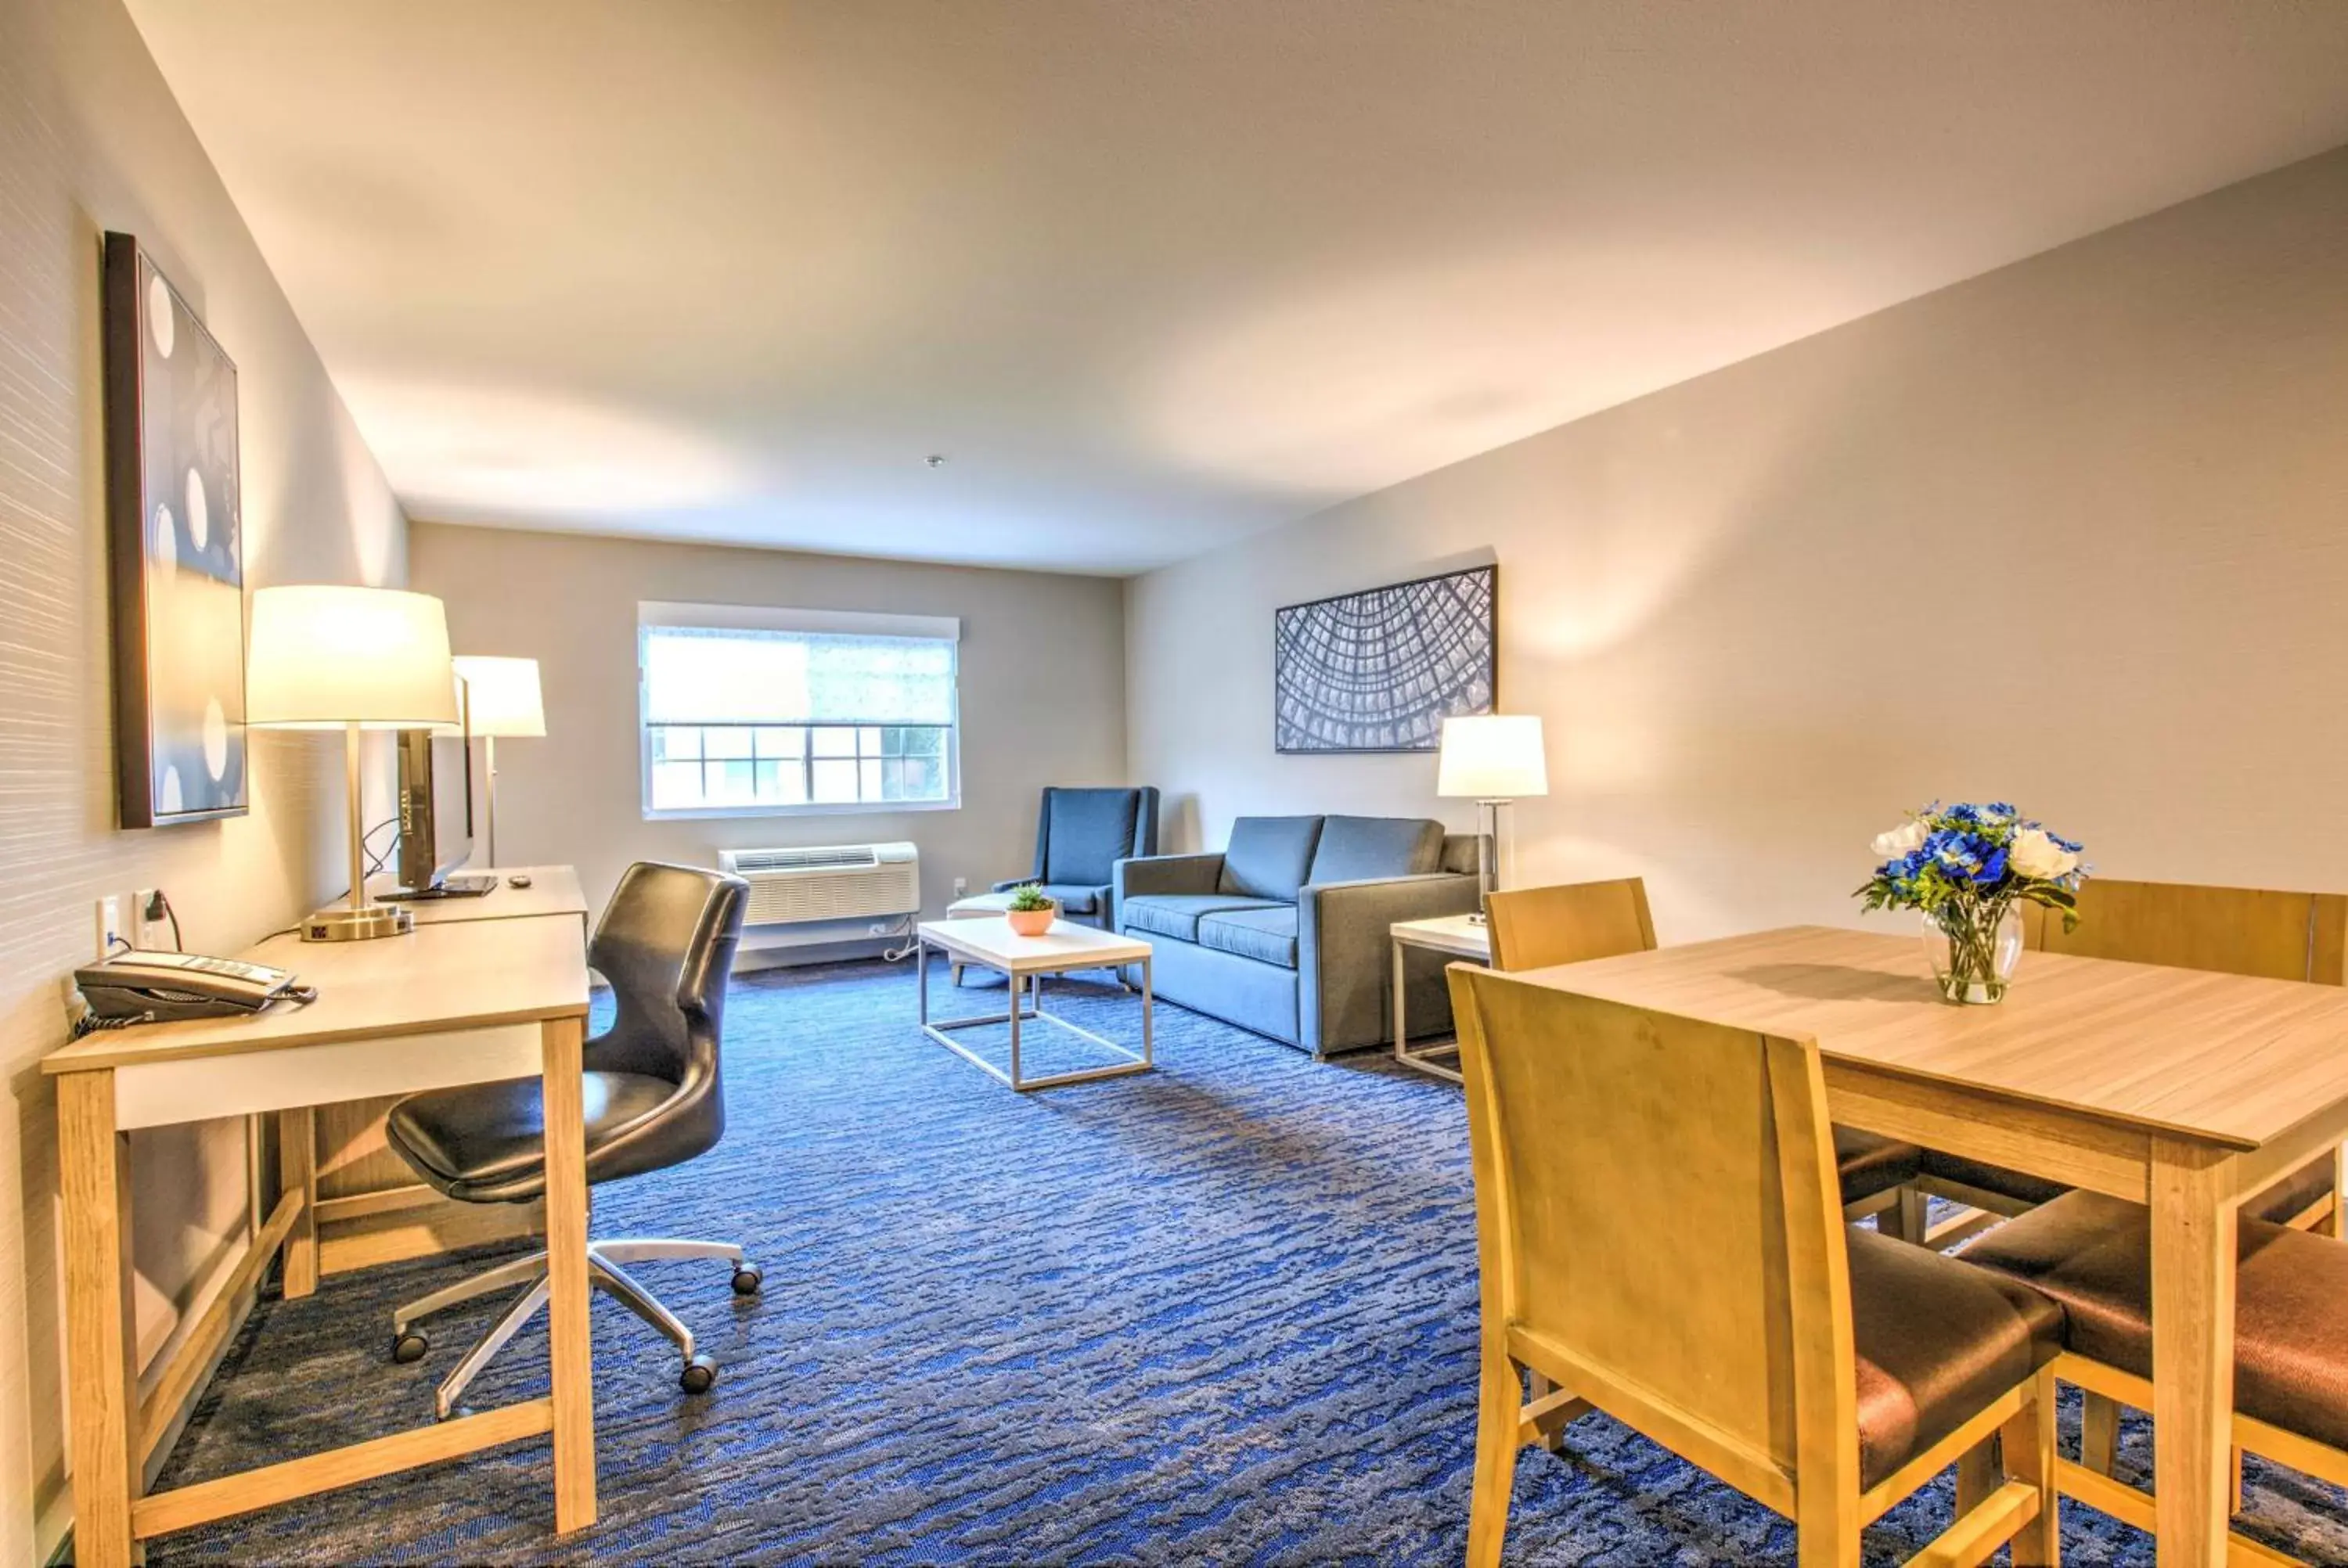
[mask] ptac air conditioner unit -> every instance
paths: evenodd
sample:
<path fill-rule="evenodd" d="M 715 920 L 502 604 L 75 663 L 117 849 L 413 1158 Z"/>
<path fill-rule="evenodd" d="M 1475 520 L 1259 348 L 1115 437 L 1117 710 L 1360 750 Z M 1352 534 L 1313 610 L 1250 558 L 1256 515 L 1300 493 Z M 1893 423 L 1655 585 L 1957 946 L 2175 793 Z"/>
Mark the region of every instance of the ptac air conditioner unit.
<path fill-rule="evenodd" d="M 718 855 L 719 868 L 742 877 L 751 887 L 745 919 L 757 948 L 836 941 L 887 933 L 870 930 L 870 921 L 900 921 L 920 910 L 918 849 L 910 842 L 823 846 L 726 850 Z M 850 928 L 841 923 L 864 923 Z"/>

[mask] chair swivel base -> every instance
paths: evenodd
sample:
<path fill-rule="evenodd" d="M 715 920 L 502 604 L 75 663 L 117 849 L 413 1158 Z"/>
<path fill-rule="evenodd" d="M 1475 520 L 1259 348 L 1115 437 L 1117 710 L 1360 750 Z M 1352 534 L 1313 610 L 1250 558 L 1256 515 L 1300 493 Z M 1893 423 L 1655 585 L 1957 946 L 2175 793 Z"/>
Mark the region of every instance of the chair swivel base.
<path fill-rule="evenodd" d="M 428 1350 L 430 1341 L 412 1326 L 433 1313 L 515 1286 L 527 1287 L 440 1383 L 436 1392 L 436 1417 L 445 1421 L 457 1412 L 461 1396 L 489 1361 L 549 1300 L 548 1254 L 542 1250 L 494 1267 L 394 1310 L 392 1359 L 402 1363 L 418 1361 Z M 696 1354 L 695 1336 L 686 1325 L 618 1266 L 627 1263 L 675 1259 L 714 1259 L 733 1264 L 732 1288 L 741 1296 L 757 1294 L 763 1272 L 734 1244 L 664 1238 L 626 1238 L 591 1242 L 588 1252 L 590 1286 L 605 1291 L 676 1345 L 684 1358 L 678 1382 L 687 1394 L 704 1393 L 715 1383 L 717 1367 L 710 1358 Z"/>

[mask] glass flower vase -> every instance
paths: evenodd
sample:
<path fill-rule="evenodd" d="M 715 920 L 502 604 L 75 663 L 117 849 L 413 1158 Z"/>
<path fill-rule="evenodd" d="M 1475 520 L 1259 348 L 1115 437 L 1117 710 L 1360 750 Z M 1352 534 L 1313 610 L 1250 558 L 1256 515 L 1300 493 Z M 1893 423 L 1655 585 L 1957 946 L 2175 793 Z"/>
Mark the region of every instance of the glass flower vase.
<path fill-rule="evenodd" d="M 2024 922 L 2017 904 L 2008 902 L 1995 906 L 1950 907 L 1923 917 L 1923 942 L 1941 999 L 1953 1005 L 1991 1005 L 2003 1000 L 2024 948 Z"/>

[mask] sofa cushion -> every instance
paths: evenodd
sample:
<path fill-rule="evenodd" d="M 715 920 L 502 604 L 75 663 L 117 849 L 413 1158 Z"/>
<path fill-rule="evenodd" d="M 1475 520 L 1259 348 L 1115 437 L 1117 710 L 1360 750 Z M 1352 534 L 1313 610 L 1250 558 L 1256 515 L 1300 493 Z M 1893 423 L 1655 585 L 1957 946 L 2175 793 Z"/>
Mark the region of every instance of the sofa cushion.
<path fill-rule="evenodd" d="M 1438 870 L 1445 835 L 1441 823 L 1429 819 L 1361 817 L 1333 815 L 1325 818 L 1306 881 L 1314 885 L 1428 874 Z"/>
<path fill-rule="evenodd" d="M 1299 910 L 1293 904 L 1269 907 L 1219 911 L 1202 916 L 1197 922 L 1197 940 L 1201 946 L 1292 969 L 1297 967 Z"/>
<path fill-rule="evenodd" d="M 1098 886 L 1048 882 L 1041 885 L 1043 892 L 1060 905 L 1063 913 L 1068 915 L 1092 916 L 1100 913 L 1102 889 Z"/>
<path fill-rule="evenodd" d="M 1278 901 L 1228 894 L 1199 895 L 1152 894 L 1130 896 L 1124 899 L 1117 915 L 1121 930 L 1196 943 L 1200 940 L 1199 928 L 1201 917 L 1217 912 L 1283 907 Z"/>
<path fill-rule="evenodd" d="M 1292 903 L 1308 875 L 1324 820 L 1317 815 L 1291 817 L 1241 817 L 1233 823 L 1218 885 L 1219 892 Z"/>
<path fill-rule="evenodd" d="M 1106 886 L 1112 881 L 1115 861 L 1135 854 L 1137 815 L 1140 803 L 1140 791 L 1119 788 L 1055 788 L 1046 792 L 1045 881 L 1066 885 Z"/>

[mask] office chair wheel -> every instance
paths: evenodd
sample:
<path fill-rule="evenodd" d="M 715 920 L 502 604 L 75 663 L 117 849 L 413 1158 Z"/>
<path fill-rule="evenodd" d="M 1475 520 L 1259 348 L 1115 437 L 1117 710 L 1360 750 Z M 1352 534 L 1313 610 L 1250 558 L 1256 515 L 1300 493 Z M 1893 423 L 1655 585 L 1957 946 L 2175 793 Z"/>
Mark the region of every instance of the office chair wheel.
<path fill-rule="evenodd" d="M 391 1353 L 395 1363 L 407 1364 L 420 1360 L 427 1353 L 429 1348 L 428 1337 L 411 1328 L 395 1336 Z"/>
<path fill-rule="evenodd" d="M 685 1362 L 680 1374 L 679 1384 L 684 1392 L 690 1395 L 698 1395 L 707 1392 L 716 1380 L 717 1368 L 716 1362 L 706 1356 L 696 1355 Z"/>
<path fill-rule="evenodd" d="M 737 1265 L 732 1276 L 732 1287 L 735 1293 L 741 1296 L 755 1296 L 760 1291 L 763 1278 L 762 1271 L 757 1265 L 746 1262 Z"/>

